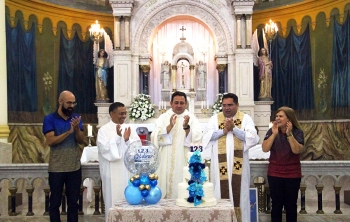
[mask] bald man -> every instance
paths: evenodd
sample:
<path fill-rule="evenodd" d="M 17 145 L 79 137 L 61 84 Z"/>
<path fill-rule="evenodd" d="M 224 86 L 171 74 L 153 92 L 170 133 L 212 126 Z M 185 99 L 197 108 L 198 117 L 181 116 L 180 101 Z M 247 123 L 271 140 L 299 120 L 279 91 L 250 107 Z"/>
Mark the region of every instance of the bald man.
<path fill-rule="evenodd" d="M 82 177 L 81 172 L 79 143 L 83 143 L 84 139 L 83 127 L 82 124 L 81 117 L 73 112 L 76 104 L 76 100 L 74 94 L 69 91 L 62 91 L 58 100 L 59 106 L 56 112 L 47 115 L 44 119 L 42 131 L 46 138 L 47 145 L 50 146 L 50 155 L 48 171 L 49 173 L 49 184 L 51 193 L 50 198 L 50 206 L 49 213 L 51 222 L 61 221 L 59 208 L 61 204 L 61 201 L 63 188 L 65 185 L 68 206 L 67 215 L 67 222 L 78 222 L 78 202 Z"/>

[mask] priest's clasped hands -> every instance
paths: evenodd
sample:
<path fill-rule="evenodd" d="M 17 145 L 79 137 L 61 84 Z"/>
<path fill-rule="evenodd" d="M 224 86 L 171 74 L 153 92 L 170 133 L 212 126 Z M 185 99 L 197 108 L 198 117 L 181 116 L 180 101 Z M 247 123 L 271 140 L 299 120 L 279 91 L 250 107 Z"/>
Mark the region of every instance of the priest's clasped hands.
<path fill-rule="evenodd" d="M 224 121 L 224 130 L 223 128 L 224 135 L 227 135 L 228 132 L 232 131 L 235 126 L 234 120 L 233 117 L 229 117 L 231 118 L 226 118 Z"/>
<path fill-rule="evenodd" d="M 129 139 L 131 132 L 131 131 L 130 127 L 125 128 L 125 131 L 123 136 L 122 136 L 122 132 L 121 125 L 119 124 L 117 124 L 116 128 L 117 134 L 121 137 L 124 137 L 125 142 L 127 142 Z"/>

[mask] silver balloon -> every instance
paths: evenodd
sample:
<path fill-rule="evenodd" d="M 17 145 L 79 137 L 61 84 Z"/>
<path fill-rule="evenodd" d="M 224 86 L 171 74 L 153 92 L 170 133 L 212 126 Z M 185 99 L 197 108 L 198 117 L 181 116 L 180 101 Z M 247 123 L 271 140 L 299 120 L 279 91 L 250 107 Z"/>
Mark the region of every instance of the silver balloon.
<path fill-rule="evenodd" d="M 126 167 L 129 171 L 130 172 L 134 174 L 148 174 L 153 173 L 158 169 L 160 162 L 160 156 L 158 150 L 151 142 L 146 140 L 141 140 L 143 141 L 136 141 L 131 143 L 128 147 L 124 155 L 124 163 Z"/>

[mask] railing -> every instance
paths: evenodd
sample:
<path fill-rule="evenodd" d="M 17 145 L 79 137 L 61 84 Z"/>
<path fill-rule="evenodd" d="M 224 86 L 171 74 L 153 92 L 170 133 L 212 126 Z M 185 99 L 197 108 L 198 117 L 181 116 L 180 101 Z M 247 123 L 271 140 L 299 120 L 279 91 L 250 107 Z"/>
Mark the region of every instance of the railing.
<path fill-rule="evenodd" d="M 302 172 L 303 176 L 300 189 L 301 195 L 301 207 L 300 214 L 307 214 L 305 203 L 306 197 L 305 192 L 308 188 L 305 182 L 308 178 L 312 177 L 316 182 L 315 186 L 317 193 L 318 209 L 316 214 L 323 214 L 322 197 L 323 190 L 326 184 L 323 183 L 325 178 L 331 178 L 333 182 L 333 186 L 335 197 L 334 202 L 335 209 L 334 214 L 341 214 L 340 203 L 340 192 L 342 188 L 341 182 L 344 177 L 350 177 L 350 161 L 302 161 Z M 8 190 L 11 196 L 11 204 L 9 212 L 9 216 L 16 216 L 16 201 L 17 183 L 19 179 L 24 179 L 27 185 L 26 190 L 28 197 L 28 211 L 26 215 L 30 216 L 34 215 L 32 208 L 33 201 L 32 197 L 34 190 L 34 181 L 40 177 L 46 184 L 42 191 L 45 193 L 45 204 L 44 215 L 48 215 L 49 199 L 50 190 L 48 184 L 48 164 L 0 164 L 0 181 L 5 180 L 11 181 Z M 258 200 L 259 212 L 269 213 L 271 209 L 269 191 L 267 181 L 267 175 L 268 161 L 250 161 L 251 181 L 258 189 Z M 95 210 L 94 215 L 100 215 L 100 202 L 101 204 L 101 210 L 103 213 L 103 199 L 100 198 L 101 183 L 98 163 L 87 163 L 82 165 L 82 177 L 84 181 L 87 178 L 93 180 L 95 185 L 93 188 L 95 195 Z M 82 210 L 83 200 L 82 202 L 83 189 L 82 185 L 81 192 L 79 214 L 85 214 Z M 62 213 L 65 214 L 65 200 L 63 197 L 62 202 Z M 7 191 L 0 187 L 0 192 L 5 192 Z M 3 204 L 6 201 L 0 200 Z"/>

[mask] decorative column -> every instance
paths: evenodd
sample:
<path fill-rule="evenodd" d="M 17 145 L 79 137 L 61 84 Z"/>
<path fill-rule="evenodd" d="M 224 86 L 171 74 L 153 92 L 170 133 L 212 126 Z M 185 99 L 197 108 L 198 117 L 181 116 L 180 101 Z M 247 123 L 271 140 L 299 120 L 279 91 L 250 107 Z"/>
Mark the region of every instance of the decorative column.
<path fill-rule="evenodd" d="M 246 16 L 246 36 L 245 34 L 246 38 L 246 48 L 251 48 L 251 44 L 252 28 L 252 19 L 251 21 L 252 16 L 249 14 L 244 15 Z"/>
<path fill-rule="evenodd" d="M 33 204 L 33 197 L 32 195 L 34 190 L 33 186 L 29 186 L 31 187 L 26 188 L 26 190 L 28 194 L 28 211 L 26 215 L 27 216 L 33 216 L 34 214 L 32 210 Z"/>
<path fill-rule="evenodd" d="M 128 16 L 124 16 L 124 24 L 125 28 L 124 26 L 125 34 L 125 50 L 130 50 L 130 17 Z"/>
<path fill-rule="evenodd" d="M 115 16 L 114 19 L 114 42 L 115 48 L 116 50 L 120 50 L 120 16 Z"/>
<path fill-rule="evenodd" d="M 266 207 L 265 204 L 265 196 L 262 188 L 265 183 L 265 181 L 263 180 L 259 180 L 259 178 L 257 182 L 254 181 L 254 184 L 257 189 L 258 195 L 258 200 L 256 200 L 258 204 L 258 211 L 261 212 L 265 212 Z"/>
<path fill-rule="evenodd" d="M 10 186 L 9 191 L 11 195 L 11 213 L 10 211 L 9 216 L 15 216 L 17 215 L 16 210 L 16 197 L 17 187 L 11 187 Z"/>
<path fill-rule="evenodd" d="M 216 68 L 217 68 L 219 76 L 219 93 L 223 93 L 227 91 L 227 81 L 224 80 L 226 80 L 225 71 L 224 73 L 226 66 L 226 64 L 217 64 Z"/>
<path fill-rule="evenodd" d="M 144 94 L 148 95 L 149 93 L 149 79 L 150 65 L 142 65 L 140 66 L 142 73 L 141 72 L 140 83 L 140 92 L 142 92 Z"/>
<path fill-rule="evenodd" d="M 84 213 L 82 209 L 83 207 L 83 196 L 84 188 L 82 184 L 80 188 L 80 193 L 78 203 L 79 207 L 78 211 L 78 215 L 84 215 Z"/>
<path fill-rule="evenodd" d="M 236 22 L 237 20 L 236 29 L 236 37 L 237 43 L 236 41 L 237 47 L 238 49 L 242 48 L 241 37 L 241 21 L 242 15 L 236 15 Z"/>
<path fill-rule="evenodd" d="M 324 186 L 323 184 L 318 184 L 315 186 L 318 194 L 318 210 L 315 212 L 318 214 L 324 214 L 324 212 L 322 208 L 323 208 L 322 205 L 322 193 Z"/>
<path fill-rule="evenodd" d="M 99 215 L 101 214 L 99 210 L 99 194 L 101 187 L 99 186 L 94 186 L 93 189 L 94 189 L 95 197 L 95 210 L 93 214 L 94 215 Z"/>
<path fill-rule="evenodd" d="M 194 92 L 194 70 L 195 66 L 194 65 L 190 65 L 189 69 L 190 67 L 190 92 Z"/>
<path fill-rule="evenodd" d="M 6 33 L 5 28 L 6 20 L 6 16 L 0 16 L 0 64 L 2 64 L 0 67 L 0 94 L 2 95 L 0 98 L 0 103 L 2 104 L 6 104 L 0 107 L 0 142 L 7 143 L 8 141 L 9 134 L 10 132 L 8 124 L 7 95 L 7 75 L 6 48 Z M 0 0 L 0 15 L 5 15 L 5 0 Z M 0 155 L 2 155 L 2 151 L 0 148 Z"/>
<path fill-rule="evenodd" d="M 340 198 L 339 193 L 342 187 L 339 185 L 334 185 L 333 188 L 334 186 L 335 194 L 336 210 L 333 212 L 336 214 L 342 214 L 342 211 L 340 209 Z"/>
<path fill-rule="evenodd" d="M 43 190 L 45 194 L 45 211 L 43 215 L 45 215 L 43 216 L 49 215 L 49 200 L 50 188 L 48 187 L 44 188 Z"/>
<path fill-rule="evenodd" d="M 173 85 L 172 89 L 173 87 L 172 92 L 173 92 L 177 91 L 176 86 L 177 88 L 176 83 L 176 79 L 177 67 L 176 65 L 172 65 L 172 85 Z"/>
<path fill-rule="evenodd" d="M 305 209 L 305 192 L 307 187 L 306 186 L 303 182 L 302 184 L 300 184 L 301 200 L 301 210 L 298 212 L 301 214 L 307 214 L 307 211 Z"/>

